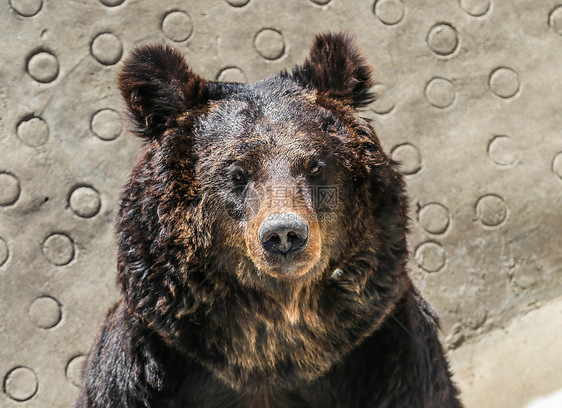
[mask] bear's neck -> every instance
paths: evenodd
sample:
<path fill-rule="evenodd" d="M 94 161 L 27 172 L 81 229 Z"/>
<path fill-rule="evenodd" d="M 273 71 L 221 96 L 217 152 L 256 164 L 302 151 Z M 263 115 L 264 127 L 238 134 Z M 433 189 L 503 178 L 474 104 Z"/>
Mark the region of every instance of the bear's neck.
<path fill-rule="evenodd" d="M 228 290 L 223 290 L 225 284 L 218 272 L 207 280 L 206 288 L 199 293 L 198 321 L 174 332 L 172 342 L 187 355 L 202 364 L 216 376 L 235 389 L 246 390 L 257 393 L 265 388 L 290 389 L 301 383 L 311 381 L 323 374 L 382 324 L 409 285 L 409 278 L 399 270 L 403 265 L 393 263 L 376 267 L 366 260 L 375 258 L 367 254 L 358 261 L 341 266 L 335 277 L 329 272 L 316 281 L 291 285 L 285 282 L 277 286 L 278 292 L 250 289 L 228 281 Z"/>

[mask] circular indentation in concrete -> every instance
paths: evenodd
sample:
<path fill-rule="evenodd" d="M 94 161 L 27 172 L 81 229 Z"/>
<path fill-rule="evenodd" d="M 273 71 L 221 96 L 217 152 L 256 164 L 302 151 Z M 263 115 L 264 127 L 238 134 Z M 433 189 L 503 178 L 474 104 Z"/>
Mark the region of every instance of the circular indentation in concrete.
<path fill-rule="evenodd" d="M 4 379 L 4 384 L 3 388 L 5 393 L 12 399 L 19 402 L 26 401 L 33 397 L 36 393 L 38 389 L 38 380 L 34 371 L 30 368 L 21 366 L 13 369 L 8 373 Z"/>
<path fill-rule="evenodd" d="M 457 49 L 458 43 L 458 37 L 456 29 L 448 23 L 441 23 L 432 27 L 428 33 L 427 40 L 428 45 L 433 52 L 441 56 L 446 56 L 452 54 Z"/>
<path fill-rule="evenodd" d="M 415 259 L 417 263 L 424 271 L 432 273 L 440 271 L 445 266 L 447 258 L 446 253 L 443 247 L 439 244 L 435 242 L 430 241 L 421 244 L 415 252 Z"/>
<path fill-rule="evenodd" d="M 30 146 L 35 147 L 42 145 L 48 140 L 49 133 L 49 129 L 46 123 L 42 118 L 38 117 L 30 117 L 22 120 L 17 126 L 16 133 L 19 139 L 25 144 Z"/>
<path fill-rule="evenodd" d="M 234 7 L 242 7 L 249 3 L 250 0 L 227 0 L 228 4 L 229 4 Z"/>
<path fill-rule="evenodd" d="M 454 87 L 452 83 L 448 80 L 444 78 L 436 77 L 428 82 L 425 89 L 425 96 L 429 103 L 438 108 L 445 108 L 451 105 L 454 101 L 456 96 L 456 92 Z"/>
<path fill-rule="evenodd" d="M 388 25 L 394 25 L 400 22 L 403 18 L 405 14 L 405 7 L 403 2 L 398 0 L 377 0 L 374 5 L 373 11 L 376 16 L 383 24 Z"/>
<path fill-rule="evenodd" d="M 372 90 L 375 94 L 377 98 L 373 104 L 371 105 L 371 109 L 376 113 L 381 115 L 386 114 L 392 111 L 395 107 L 395 103 L 392 97 L 391 97 L 389 89 L 383 84 L 378 83 L 373 86 Z"/>
<path fill-rule="evenodd" d="M 191 17 L 186 13 L 182 11 L 172 11 L 165 16 L 162 21 L 161 28 L 166 37 L 175 42 L 179 42 L 187 40 L 193 32 L 193 25 Z"/>
<path fill-rule="evenodd" d="M 552 164 L 552 169 L 555 174 L 561 179 L 562 179 L 562 152 L 555 154 Z"/>
<path fill-rule="evenodd" d="M 42 83 L 47 83 L 51 82 L 57 78 L 59 71 L 59 64 L 56 56 L 49 52 L 45 51 L 39 51 L 30 58 L 27 65 L 27 72 L 35 81 Z"/>
<path fill-rule="evenodd" d="M 418 148 L 413 145 L 408 143 L 404 143 L 395 147 L 392 151 L 391 154 L 392 159 L 400 163 L 399 170 L 402 174 L 407 175 L 411 175 L 417 173 L 421 168 L 422 163 L 421 154 Z"/>
<path fill-rule="evenodd" d="M 104 109 L 97 112 L 92 116 L 91 123 L 91 131 L 99 138 L 106 141 L 112 140 L 118 137 L 122 131 L 122 124 L 118 113 L 111 109 Z"/>
<path fill-rule="evenodd" d="M 60 303 L 55 299 L 48 296 L 43 296 L 34 300 L 29 309 L 29 316 L 34 325 L 40 328 L 47 329 L 51 328 L 58 324 L 61 320 L 62 315 Z"/>
<path fill-rule="evenodd" d="M 20 184 L 18 179 L 13 175 L 9 173 L 5 172 L 0 172 L 0 206 L 8 206 L 14 204 L 18 199 L 20 195 Z"/>
<path fill-rule="evenodd" d="M 123 46 L 121 40 L 115 35 L 111 33 L 101 33 L 95 37 L 91 44 L 91 55 L 100 63 L 104 65 L 114 65 L 120 60 L 123 54 Z"/>
<path fill-rule="evenodd" d="M 9 251 L 8 246 L 4 239 L 0 237 L 0 266 L 4 265 L 4 264 L 7 260 L 9 255 Z"/>
<path fill-rule="evenodd" d="M 518 294 L 522 291 L 534 288 L 541 282 L 544 282 L 545 278 L 543 265 L 533 256 L 528 258 L 517 259 L 509 268 L 507 275 L 511 289 Z"/>
<path fill-rule="evenodd" d="M 429 203 L 421 208 L 418 215 L 420 225 L 428 232 L 434 234 L 443 234 L 447 229 L 450 222 L 449 210 L 443 205 L 439 203 Z"/>
<path fill-rule="evenodd" d="M 327 4 L 332 0 L 310 0 L 311 2 L 322 6 Z"/>
<path fill-rule="evenodd" d="M 71 382 L 74 386 L 80 387 L 82 382 L 82 371 L 84 366 L 86 362 L 86 357 L 83 355 L 79 355 L 72 358 L 68 363 L 66 369 L 66 376 L 67 380 Z"/>
<path fill-rule="evenodd" d="M 488 146 L 488 153 L 491 159 L 497 164 L 503 166 L 514 164 L 518 160 L 519 156 L 519 151 L 517 147 L 513 141 L 511 137 L 504 135 L 498 135 L 493 138 L 490 142 Z"/>
<path fill-rule="evenodd" d="M 562 35 L 562 6 L 556 6 L 551 12 L 549 16 L 549 25 L 557 34 Z"/>
<path fill-rule="evenodd" d="M 267 28 L 258 32 L 254 40 L 254 46 L 257 52 L 264 58 L 268 60 L 275 60 L 279 58 L 284 54 L 285 48 L 285 42 L 282 33 L 276 30 Z"/>
<path fill-rule="evenodd" d="M 69 204 L 72 210 L 79 216 L 85 218 L 91 218 L 99 212 L 101 205 L 100 197 L 98 192 L 92 188 L 88 187 L 79 187 L 72 192 L 69 199 Z"/>
<path fill-rule="evenodd" d="M 504 67 L 500 67 L 493 71 L 490 77 L 489 81 L 489 85 L 494 94 L 500 97 L 505 98 L 509 98 L 514 96 L 518 92 L 520 85 L 518 74 L 514 70 L 510 68 Z"/>
<path fill-rule="evenodd" d="M 43 4 L 42 0 L 10 0 L 10 5 L 14 11 L 20 15 L 25 17 L 29 17 L 33 16 L 38 13 L 41 9 Z"/>
<path fill-rule="evenodd" d="M 473 311 L 471 315 L 467 317 L 462 319 L 466 326 L 473 330 L 475 330 L 482 326 L 485 322 L 487 318 L 488 314 L 486 309 L 481 308 Z"/>
<path fill-rule="evenodd" d="M 243 83 L 247 82 L 247 78 L 244 72 L 240 68 L 236 67 L 229 67 L 222 70 L 217 76 L 217 80 L 221 81 L 230 82 L 238 82 Z"/>
<path fill-rule="evenodd" d="M 460 0 L 460 4 L 463 9 L 469 14 L 476 17 L 482 16 L 488 12 L 491 6 L 491 0 Z"/>
<path fill-rule="evenodd" d="M 507 219 L 508 209 L 504 200 L 500 197 L 496 195 L 486 195 L 479 199 L 476 205 L 476 213 L 482 224 L 488 227 L 496 227 L 502 224 Z"/>
<path fill-rule="evenodd" d="M 110 7 L 114 7 L 122 4 L 125 0 L 100 0 L 101 3 L 106 6 Z"/>
<path fill-rule="evenodd" d="M 55 265 L 60 266 L 68 264 L 73 259 L 75 251 L 73 241 L 66 235 L 57 233 L 49 236 L 43 243 L 43 253 L 49 261 Z"/>

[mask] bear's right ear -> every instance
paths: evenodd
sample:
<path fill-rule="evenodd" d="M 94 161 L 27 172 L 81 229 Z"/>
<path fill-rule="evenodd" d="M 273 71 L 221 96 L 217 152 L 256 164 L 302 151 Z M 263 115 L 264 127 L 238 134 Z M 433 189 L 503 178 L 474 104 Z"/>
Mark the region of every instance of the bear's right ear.
<path fill-rule="evenodd" d="M 162 45 L 149 45 L 137 48 L 125 62 L 118 77 L 118 84 L 122 95 L 125 100 L 134 123 L 134 132 L 143 137 L 150 138 L 161 134 L 163 129 L 173 121 L 182 113 L 186 112 L 192 107 L 205 103 L 208 98 L 208 90 L 206 81 L 197 74 L 191 70 L 182 54 L 170 46 Z"/>

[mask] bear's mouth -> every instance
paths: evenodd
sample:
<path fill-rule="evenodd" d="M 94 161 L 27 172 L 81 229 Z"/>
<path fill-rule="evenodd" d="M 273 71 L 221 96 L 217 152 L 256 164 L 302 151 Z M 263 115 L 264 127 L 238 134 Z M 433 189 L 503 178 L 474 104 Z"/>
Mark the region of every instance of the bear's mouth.
<path fill-rule="evenodd" d="M 281 259 L 274 262 L 269 262 L 266 268 L 261 267 L 260 270 L 268 274 L 269 275 L 282 280 L 288 280 L 300 278 L 305 275 L 314 267 L 314 262 L 312 264 L 305 259 Z"/>

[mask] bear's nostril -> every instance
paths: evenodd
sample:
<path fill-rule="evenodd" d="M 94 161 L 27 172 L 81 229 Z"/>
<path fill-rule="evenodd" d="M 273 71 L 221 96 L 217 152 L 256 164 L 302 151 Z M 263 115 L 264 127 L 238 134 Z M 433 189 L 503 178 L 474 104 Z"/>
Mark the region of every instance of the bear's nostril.
<path fill-rule="evenodd" d="M 280 238 L 277 234 L 273 234 L 263 242 L 262 243 L 263 248 L 267 251 L 270 251 L 274 249 L 279 246 L 280 242 Z"/>
<path fill-rule="evenodd" d="M 301 236 L 296 233 L 292 231 L 290 231 L 287 235 L 287 239 L 290 244 L 291 242 L 291 248 L 298 248 L 302 247 L 305 241 Z"/>
<path fill-rule="evenodd" d="M 267 217 L 260 228 L 258 234 L 259 241 L 263 249 L 267 252 L 273 254 L 280 254 L 286 256 L 290 254 L 294 254 L 303 250 L 306 246 L 308 239 L 308 225 L 301 217 L 293 213 L 287 214 L 274 214 Z"/>
<path fill-rule="evenodd" d="M 292 231 L 289 231 L 287 235 L 288 240 L 292 242 L 293 241 L 297 239 L 300 239 L 300 236 L 296 233 Z"/>

